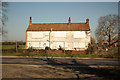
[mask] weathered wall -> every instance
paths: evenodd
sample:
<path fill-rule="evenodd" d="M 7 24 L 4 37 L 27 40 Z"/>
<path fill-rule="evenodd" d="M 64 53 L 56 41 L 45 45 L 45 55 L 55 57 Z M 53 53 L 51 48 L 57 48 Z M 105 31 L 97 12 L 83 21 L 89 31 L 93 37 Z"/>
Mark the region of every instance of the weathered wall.
<path fill-rule="evenodd" d="M 53 49 L 58 49 L 59 47 L 60 46 L 65 49 L 68 50 L 76 50 L 74 49 L 78 50 L 82 50 L 87 49 L 88 43 L 90 43 L 90 31 L 27 31 L 27 48 L 31 47 L 32 46 L 34 48 L 45 49 L 46 45 L 47 46 Z"/>

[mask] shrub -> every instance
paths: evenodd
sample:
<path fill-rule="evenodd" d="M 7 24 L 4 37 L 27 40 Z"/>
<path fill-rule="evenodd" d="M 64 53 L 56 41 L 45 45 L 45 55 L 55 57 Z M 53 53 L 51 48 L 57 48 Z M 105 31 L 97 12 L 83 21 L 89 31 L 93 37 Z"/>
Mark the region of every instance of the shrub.
<path fill-rule="evenodd" d="M 60 45 L 58 49 L 59 50 L 64 50 Z"/>
<path fill-rule="evenodd" d="M 89 44 L 87 50 L 86 51 L 87 55 L 89 53 L 93 53 L 94 52 L 93 48 L 95 47 L 91 44 Z"/>
<path fill-rule="evenodd" d="M 16 42 L 2 42 L 2 45 L 16 45 Z M 25 42 L 19 41 L 17 41 L 17 44 L 20 45 L 25 45 Z"/>
<path fill-rule="evenodd" d="M 45 50 L 51 50 L 51 48 L 49 47 L 45 47 Z"/>
<path fill-rule="evenodd" d="M 32 52 L 33 50 L 32 46 L 31 48 L 30 46 L 27 50 L 27 51 Z"/>
<path fill-rule="evenodd" d="M 23 53 L 29 53 L 29 51 L 25 50 L 24 49 Z"/>
<path fill-rule="evenodd" d="M 37 50 L 36 53 L 39 54 L 40 52 L 41 51 Z"/>

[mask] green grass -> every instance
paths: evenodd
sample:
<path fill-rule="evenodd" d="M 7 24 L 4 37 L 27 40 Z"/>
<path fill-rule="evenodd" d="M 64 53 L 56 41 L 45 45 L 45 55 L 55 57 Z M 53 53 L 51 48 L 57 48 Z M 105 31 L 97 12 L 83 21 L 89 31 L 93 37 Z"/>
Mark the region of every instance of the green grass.
<path fill-rule="evenodd" d="M 15 49 L 16 45 L 2 45 L 2 49 Z M 18 49 L 24 49 L 25 47 L 25 45 L 19 45 Z"/>
<path fill-rule="evenodd" d="M 81 57 L 88 58 L 88 57 L 91 58 L 103 58 L 99 56 L 94 54 L 51 54 L 41 53 L 37 54 L 29 53 L 2 53 L 2 56 L 31 56 L 44 57 L 79 57 L 83 58 Z"/>
<path fill-rule="evenodd" d="M 74 57 L 87 58 L 120 58 L 120 54 L 116 53 L 118 54 L 53 54 L 41 53 L 37 54 L 29 53 L 17 53 L 13 52 L 15 53 L 2 53 L 2 56 L 26 56 L 33 57 L 31 56 L 44 57 Z"/>
<path fill-rule="evenodd" d="M 17 54 L 15 53 L 2 53 L 2 56 L 17 56 Z M 0 55 L 1 55 L 1 54 L 0 53 Z"/>

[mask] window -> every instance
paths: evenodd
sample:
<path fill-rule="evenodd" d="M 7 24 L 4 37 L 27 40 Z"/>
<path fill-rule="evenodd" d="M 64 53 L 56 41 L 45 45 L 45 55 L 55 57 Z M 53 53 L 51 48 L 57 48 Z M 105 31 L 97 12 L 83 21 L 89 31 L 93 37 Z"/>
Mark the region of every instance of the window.
<path fill-rule="evenodd" d="M 74 33 L 73 37 L 76 38 L 85 38 L 86 36 L 85 31 L 76 32 L 78 31 L 74 32 Z"/>
<path fill-rule="evenodd" d="M 67 48 L 68 47 L 68 43 L 66 41 L 65 43 L 65 48 Z"/>
<path fill-rule="evenodd" d="M 84 42 L 82 43 L 83 42 L 79 43 L 81 42 L 78 42 L 74 43 L 74 48 L 85 48 L 85 43 Z"/>
<path fill-rule="evenodd" d="M 57 48 L 61 47 L 64 48 L 64 42 L 55 42 L 56 49 Z"/>
<path fill-rule="evenodd" d="M 33 32 L 32 34 L 32 38 L 42 38 L 43 37 L 43 33 L 41 32 Z"/>
<path fill-rule="evenodd" d="M 79 45 L 80 48 L 85 48 L 85 43 L 84 42 L 82 43 L 83 42 L 79 43 L 80 47 Z"/>
<path fill-rule="evenodd" d="M 35 47 L 39 47 L 39 42 L 32 42 L 32 46 Z"/>
<path fill-rule="evenodd" d="M 75 42 L 77 43 L 74 43 L 74 48 L 79 48 L 79 43 Z"/>
<path fill-rule="evenodd" d="M 40 47 L 47 47 L 45 46 L 49 47 L 49 42 L 41 42 L 39 43 Z"/>
<path fill-rule="evenodd" d="M 61 32 L 63 31 L 59 32 L 55 32 L 54 35 L 56 37 L 66 37 L 66 32 Z"/>
<path fill-rule="evenodd" d="M 31 42 L 28 42 L 27 45 L 28 49 L 30 47 L 32 47 Z"/>

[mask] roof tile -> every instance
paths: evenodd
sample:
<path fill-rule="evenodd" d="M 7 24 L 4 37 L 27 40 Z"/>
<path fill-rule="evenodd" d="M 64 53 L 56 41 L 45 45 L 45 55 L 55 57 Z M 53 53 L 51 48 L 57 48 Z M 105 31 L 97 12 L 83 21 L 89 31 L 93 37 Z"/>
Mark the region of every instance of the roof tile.
<path fill-rule="evenodd" d="M 36 23 L 33 24 L 28 26 L 27 31 L 50 31 L 52 29 L 54 31 L 85 31 L 83 30 L 88 31 L 90 30 L 89 24 L 85 23 L 70 23 L 72 24 L 66 23 L 46 23 L 36 24 L 38 23 L 34 24 Z"/>

